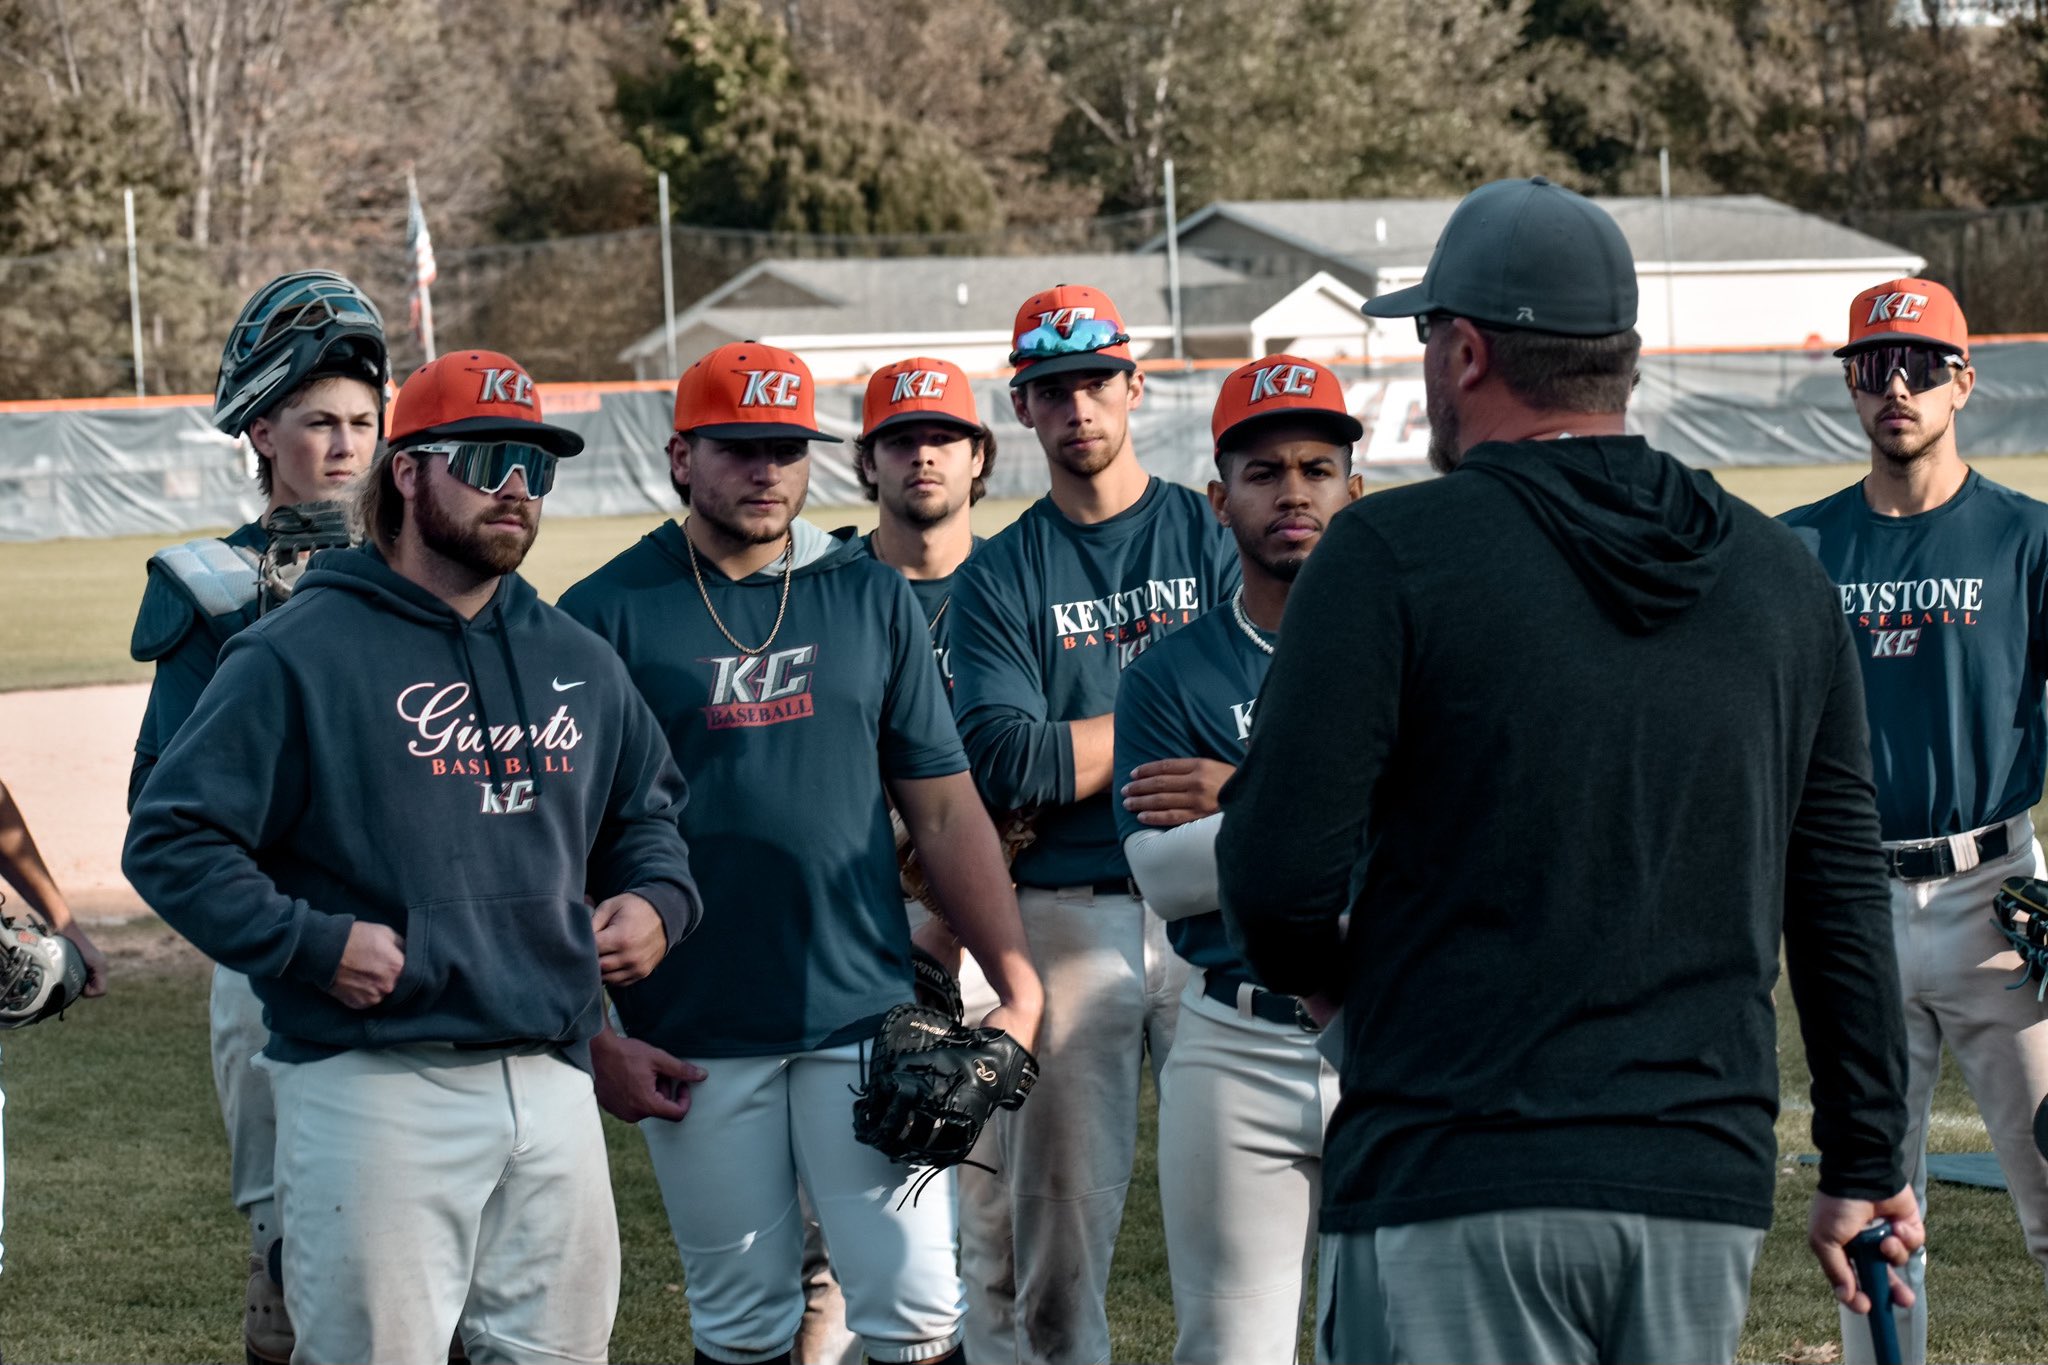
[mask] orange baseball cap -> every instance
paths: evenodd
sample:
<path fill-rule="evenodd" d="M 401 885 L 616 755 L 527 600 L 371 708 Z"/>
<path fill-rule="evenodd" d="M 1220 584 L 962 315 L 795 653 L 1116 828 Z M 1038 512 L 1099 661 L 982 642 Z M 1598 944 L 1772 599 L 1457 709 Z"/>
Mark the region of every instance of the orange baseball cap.
<path fill-rule="evenodd" d="M 418 368 L 404 381 L 392 406 L 387 439 L 391 448 L 400 449 L 445 440 L 527 442 L 563 459 L 581 453 L 584 439 L 574 431 L 543 422 L 539 394 L 529 373 L 509 356 L 494 351 L 472 350 L 448 353 Z"/>
<path fill-rule="evenodd" d="M 870 375 L 864 395 L 861 438 L 865 440 L 890 427 L 918 421 L 940 421 L 978 430 L 982 425 L 971 386 L 959 366 L 933 357 L 912 357 L 887 366 Z"/>
<path fill-rule="evenodd" d="M 1225 377 L 1212 416 L 1212 435 L 1219 454 L 1234 436 L 1242 436 L 1249 425 L 1283 417 L 1325 425 L 1344 444 L 1363 438 L 1363 424 L 1346 407 L 1341 383 L 1331 370 L 1311 360 L 1285 354 L 1273 354 L 1240 367 Z"/>
<path fill-rule="evenodd" d="M 1010 385 L 1017 388 L 1036 378 L 1074 371 L 1136 371 L 1120 312 L 1106 294 L 1089 286 L 1062 284 L 1034 295 L 1019 308 L 1013 327 L 1013 350 L 1009 362 L 1016 368 Z"/>
<path fill-rule="evenodd" d="M 1968 330 L 1961 308 L 1948 288 L 1933 280 L 1909 277 L 1887 281 L 1857 294 L 1850 307 L 1849 343 L 1833 353 L 1838 357 L 1885 344 L 1919 344 L 1943 348 L 1968 359 Z"/>
<path fill-rule="evenodd" d="M 795 353 L 752 340 L 721 345 L 692 364 L 678 380 L 674 408 L 675 431 L 728 440 L 786 438 L 835 442 L 840 440 L 816 428 L 814 379 L 806 364 Z"/>

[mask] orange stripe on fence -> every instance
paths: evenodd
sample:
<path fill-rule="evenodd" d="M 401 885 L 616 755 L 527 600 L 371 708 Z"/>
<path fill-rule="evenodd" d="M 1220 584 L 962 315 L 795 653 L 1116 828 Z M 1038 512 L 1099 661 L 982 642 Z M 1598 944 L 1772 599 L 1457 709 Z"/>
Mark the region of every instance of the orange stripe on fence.
<path fill-rule="evenodd" d="M 215 398 L 211 394 L 173 395 L 139 398 L 133 396 L 119 397 L 18 400 L 0 401 L 0 414 L 64 411 L 97 411 L 202 406 L 210 406 Z"/>
<path fill-rule="evenodd" d="M 0 401 L 0 415 L 72 411 L 101 411 L 208 406 L 215 400 L 209 393 L 136 398 L 132 396 Z M 578 400 L 616 393 L 673 392 L 674 380 L 624 380 L 620 381 L 565 381 L 538 383 L 535 387 L 543 397 L 543 408 L 565 412 L 594 410 L 596 405 Z M 1643 350 L 1644 357 L 1667 357 L 1771 354 L 1825 356 L 1841 343 L 1837 340 L 1814 341 L 1804 346 L 1748 345 L 1655 348 Z M 1178 360 L 1151 357 L 1137 362 L 1145 373 L 1203 372 L 1234 369 L 1255 357 Z M 1369 369 L 1379 365 L 1412 364 L 1423 358 L 1420 350 L 1365 358 L 1349 358 L 1324 362 L 1334 369 Z M 2048 343 L 2048 333 L 1985 334 L 1969 338 L 1971 346 Z M 867 383 L 864 377 L 820 380 L 819 387 L 848 387 Z M 967 372 L 969 380 L 1009 379 L 1011 370 Z"/>

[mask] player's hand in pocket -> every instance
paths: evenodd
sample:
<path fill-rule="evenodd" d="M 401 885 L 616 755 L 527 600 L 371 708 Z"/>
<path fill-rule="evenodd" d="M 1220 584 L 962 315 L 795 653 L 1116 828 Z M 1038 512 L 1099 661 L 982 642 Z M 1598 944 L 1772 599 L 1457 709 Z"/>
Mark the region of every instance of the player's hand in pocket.
<path fill-rule="evenodd" d="M 334 980 L 327 987 L 328 992 L 350 1008 L 366 1009 L 384 1000 L 394 989 L 405 962 L 403 937 L 388 926 L 357 919 L 351 926 Z"/>

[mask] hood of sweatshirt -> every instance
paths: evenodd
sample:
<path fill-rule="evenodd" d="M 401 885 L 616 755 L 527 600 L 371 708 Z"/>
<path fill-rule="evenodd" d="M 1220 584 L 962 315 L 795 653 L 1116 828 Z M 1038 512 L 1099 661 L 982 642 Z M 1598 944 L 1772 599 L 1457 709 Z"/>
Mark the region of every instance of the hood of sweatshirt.
<path fill-rule="evenodd" d="M 1457 472 L 1495 479 L 1506 485 L 1562 554 L 1609 617 L 1632 634 L 1649 634 L 1675 619 L 1711 592 L 1725 568 L 1733 522 L 1728 497 L 1711 477 L 1653 449 L 1640 437 L 1616 436 L 1482 444 L 1471 448 Z"/>

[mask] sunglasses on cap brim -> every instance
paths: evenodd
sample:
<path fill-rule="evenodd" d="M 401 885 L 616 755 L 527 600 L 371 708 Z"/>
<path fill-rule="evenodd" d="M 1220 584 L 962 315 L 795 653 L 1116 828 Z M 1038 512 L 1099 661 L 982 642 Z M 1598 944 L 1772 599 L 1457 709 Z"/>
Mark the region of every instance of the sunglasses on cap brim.
<path fill-rule="evenodd" d="M 543 498 L 551 489 L 558 461 L 555 455 L 532 444 L 511 442 L 435 442 L 411 447 L 406 453 L 444 455 L 447 459 L 449 472 L 460 481 L 482 493 L 495 494 L 502 490 L 515 471 L 522 474 L 527 498 Z"/>
<path fill-rule="evenodd" d="M 1871 348 L 1844 358 L 1844 366 L 1852 386 L 1859 391 L 1875 395 L 1888 391 L 1893 375 L 1902 376 L 1909 392 L 1918 394 L 1950 383 L 1966 362 L 1963 356 L 1951 351 L 1915 345 L 1885 345 Z"/>
<path fill-rule="evenodd" d="M 1019 336 L 1009 362 L 1014 366 L 1063 355 L 1091 352 L 1128 343 L 1131 338 L 1114 323 L 1100 320 L 1088 320 L 1075 323 L 1065 334 L 1049 324 L 1042 324 Z"/>

